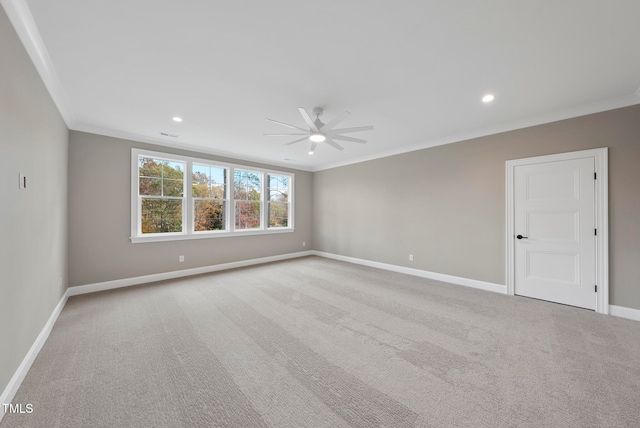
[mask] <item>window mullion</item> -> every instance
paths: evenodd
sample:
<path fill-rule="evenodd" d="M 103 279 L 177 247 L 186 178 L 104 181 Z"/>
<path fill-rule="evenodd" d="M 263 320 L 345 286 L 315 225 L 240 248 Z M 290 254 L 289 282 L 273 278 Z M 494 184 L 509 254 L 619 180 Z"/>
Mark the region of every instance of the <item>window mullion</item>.
<path fill-rule="evenodd" d="M 269 207 L 270 201 L 270 185 L 269 181 L 270 179 L 269 174 L 263 173 L 262 189 L 261 190 L 263 202 L 261 204 L 263 208 L 262 223 L 262 229 L 267 230 L 269 226 L 270 206 Z"/>
<path fill-rule="evenodd" d="M 183 193 L 184 197 L 183 206 L 183 223 L 185 226 L 185 234 L 192 234 L 194 230 L 194 203 L 192 195 L 192 174 L 193 163 L 191 160 L 187 160 L 186 165 L 184 184 L 185 188 Z"/>
<path fill-rule="evenodd" d="M 235 168 L 233 167 L 228 169 L 229 173 L 228 181 L 229 185 L 228 191 L 229 193 L 229 201 L 228 214 L 227 218 L 229 230 L 231 232 L 235 232 L 235 179 L 234 181 L 235 173 Z"/>
<path fill-rule="evenodd" d="M 271 215 L 278 217 L 277 224 L 281 226 L 282 209 L 286 209 L 286 217 L 292 226 L 292 195 L 284 206 L 278 197 L 272 208 L 271 190 L 277 192 L 279 187 L 270 188 L 270 170 L 217 162 L 166 153 L 145 151 L 132 148 L 132 181 L 131 192 L 132 210 L 131 234 L 133 239 L 150 237 L 162 241 L 162 236 L 167 236 L 167 240 L 182 239 L 171 236 L 179 234 L 186 235 L 188 239 L 208 236 L 204 232 L 214 232 L 222 237 L 237 233 L 265 232 L 270 230 Z M 201 197 L 201 186 L 194 179 L 194 172 L 205 174 L 207 164 L 218 169 L 214 184 L 212 170 L 208 172 L 207 197 Z M 220 200 L 222 187 L 219 182 L 224 169 L 224 197 Z M 178 180 L 183 185 L 182 194 L 176 196 Z M 236 194 L 236 184 L 245 187 Z M 182 223 L 182 230 L 177 229 L 179 218 Z M 182 206 L 182 213 L 177 210 L 179 202 Z M 221 214 L 225 217 L 223 223 L 219 222 Z M 259 199 L 255 199 L 256 191 L 260 192 Z M 256 214 L 255 203 L 259 204 L 259 210 Z M 291 186 L 293 177 L 287 175 Z M 184 174 L 176 174 L 183 167 Z M 257 180 L 261 180 L 260 185 L 255 186 Z M 235 178 L 240 178 L 241 182 L 236 183 Z M 157 165 L 162 165 L 159 169 L 154 171 Z M 198 187 L 194 191 L 194 183 Z M 216 191 L 212 190 L 215 183 Z M 238 201 L 235 196 L 241 196 Z"/>

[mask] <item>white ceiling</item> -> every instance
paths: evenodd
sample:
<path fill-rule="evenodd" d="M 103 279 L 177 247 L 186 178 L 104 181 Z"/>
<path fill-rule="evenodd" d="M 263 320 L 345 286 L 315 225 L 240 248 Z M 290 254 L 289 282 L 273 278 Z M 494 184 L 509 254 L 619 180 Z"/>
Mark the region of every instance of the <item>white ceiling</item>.
<path fill-rule="evenodd" d="M 135 0 L 1 0 L 70 129 L 153 142 L 309 170 L 315 170 L 603 110 L 640 103 L 640 0 L 573 0 L 551 1 L 485 0 L 399 1 L 329 0 L 313 2 L 296 0 L 199 1 Z M 344 142 L 344 152 L 322 144 L 310 157 L 307 142 L 284 146 L 295 138 L 268 137 L 261 134 L 293 131 L 264 120 L 269 118 L 305 127 L 297 108 L 304 107 L 310 112 L 316 106 L 325 107 L 324 122 L 347 110 L 353 113 L 339 127 L 374 125 L 374 130 L 349 135 L 370 141 L 365 145 Z M 496 96 L 491 105 L 480 102 L 486 92 Z M 185 120 L 179 124 L 171 120 L 176 114 Z M 160 132 L 176 134 L 178 138 L 162 137 Z"/>

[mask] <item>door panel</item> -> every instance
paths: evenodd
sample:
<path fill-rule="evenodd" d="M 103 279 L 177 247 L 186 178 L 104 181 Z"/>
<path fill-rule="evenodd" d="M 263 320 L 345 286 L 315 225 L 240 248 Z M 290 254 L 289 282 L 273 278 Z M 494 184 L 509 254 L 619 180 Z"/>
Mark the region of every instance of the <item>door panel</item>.
<path fill-rule="evenodd" d="M 575 253 L 566 253 L 530 250 L 526 249 L 526 278 L 542 281 L 555 282 L 565 285 L 580 285 L 580 255 Z"/>
<path fill-rule="evenodd" d="M 532 235 L 542 240 L 561 242 L 570 242 L 579 243 L 579 226 L 580 224 L 579 211 L 571 210 L 565 211 L 559 210 L 555 212 L 551 211 L 536 211 L 527 213 L 527 225 L 526 230 Z"/>
<path fill-rule="evenodd" d="M 596 296 L 594 290 L 596 274 L 595 261 L 595 196 L 594 173 L 595 167 L 593 158 L 578 159 L 516 166 L 514 170 L 514 235 L 521 235 L 522 239 L 515 238 L 515 294 L 587 308 L 595 310 Z"/>

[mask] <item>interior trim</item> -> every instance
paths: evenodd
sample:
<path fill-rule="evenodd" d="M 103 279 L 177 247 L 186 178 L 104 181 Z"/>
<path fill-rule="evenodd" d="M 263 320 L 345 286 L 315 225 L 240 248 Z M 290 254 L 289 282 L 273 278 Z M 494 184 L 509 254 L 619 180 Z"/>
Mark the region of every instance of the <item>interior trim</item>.
<path fill-rule="evenodd" d="M 625 318 L 631 320 L 640 321 L 640 310 L 636 309 L 619 306 L 613 305 L 609 305 L 609 314 L 618 317 Z"/>
<path fill-rule="evenodd" d="M 4 390 L 0 396 L 0 404 L 7 404 L 11 403 L 32 365 L 49 336 L 60 314 L 66 303 L 69 296 L 69 289 L 67 289 L 54 309 L 48 320 L 20 364 Z M 0 423 L 6 413 L 0 408 Z"/>
<path fill-rule="evenodd" d="M 450 275 L 427 271 L 423 270 L 367 260 L 313 250 L 311 254 L 331 259 L 372 267 L 381 269 L 410 275 L 464 286 L 502 294 L 506 294 L 506 287 L 499 284 Z"/>
<path fill-rule="evenodd" d="M 79 295 L 96 292 L 120 288 L 148 283 L 196 275 L 231 269 L 302 257 L 311 255 L 312 251 L 304 251 L 299 252 L 233 262 L 181 270 L 148 275 L 128 278 L 70 287 L 68 288 L 69 297 Z"/>
<path fill-rule="evenodd" d="M 180 271 L 86 285 L 73 287 L 69 287 L 62 297 L 45 325 L 16 371 L 0 397 L 0 403 L 11 403 L 11 402 L 49 335 L 67 301 L 70 296 L 84 294 L 160 280 L 160 276 L 168 279 L 197 274 L 269 262 L 313 255 L 410 275 L 452 283 L 502 294 L 506 294 L 506 287 L 502 285 L 470 279 L 377 262 L 313 250 L 303 252 L 263 258 Z M 637 321 L 640 321 L 640 310 L 618 306 L 610 305 L 610 315 Z M 0 423 L 5 413 L 0 412 Z"/>
<path fill-rule="evenodd" d="M 608 250 L 609 246 L 608 215 L 608 147 L 548 155 L 506 161 L 506 196 L 506 230 L 505 237 L 506 259 L 506 274 L 507 294 L 515 295 L 515 257 L 514 238 L 515 234 L 514 227 L 514 200 L 515 166 L 586 158 L 593 158 L 597 175 L 595 182 L 595 204 L 596 214 L 595 223 L 597 231 L 596 244 L 596 282 L 598 287 L 595 310 L 598 313 L 609 314 L 609 259 Z"/>
<path fill-rule="evenodd" d="M 38 30 L 26 0 L 0 0 L 1 4 L 6 12 L 18 35 L 69 129 L 128 139 L 139 142 L 151 142 L 174 148 L 186 148 L 183 142 L 166 142 L 126 132 L 104 129 L 88 124 L 78 123 L 75 115 Z M 640 87 L 635 92 L 618 97 L 601 100 L 577 106 L 573 106 L 553 112 L 510 122 L 486 128 L 471 130 L 467 132 L 438 139 L 426 141 L 418 144 L 393 149 L 366 156 L 313 168 L 307 168 L 277 161 L 257 160 L 238 154 L 211 153 L 217 155 L 270 164 L 314 172 L 428 148 L 538 125 L 619 108 L 640 104 Z M 190 150 L 202 151 L 207 150 L 190 146 Z"/>
<path fill-rule="evenodd" d="M 0 0 L 0 2 L 13 26 L 17 34 L 40 76 L 52 99 L 59 111 L 68 128 L 72 128 L 75 125 L 76 117 L 72 110 L 71 106 L 38 29 L 26 0 Z"/>

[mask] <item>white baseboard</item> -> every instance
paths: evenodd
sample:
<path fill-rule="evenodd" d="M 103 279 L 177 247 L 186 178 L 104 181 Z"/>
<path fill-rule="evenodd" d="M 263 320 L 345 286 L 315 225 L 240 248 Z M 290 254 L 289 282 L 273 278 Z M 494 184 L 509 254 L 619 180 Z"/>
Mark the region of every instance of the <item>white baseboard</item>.
<path fill-rule="evenodd" d="M 487 291 L 495 292 L 501 294 L 507 294 L 506 286 L 498 284 L 482 281 L 461 277 L 438 273 L 395 265 L 372 261 L 313 250 L 311 254 L 331 259 L 372 267 L 395 272 L 446 282 Z"/>
<path fill-rule="evenodd" d="M 399 266 L 313 250 L 301 252 L 228 263 L 198 268 L 163 273 L 72 287 L 69 287 L 62 297 L 45 325 L 21 363 L 0 397 L 0 405 L 4 403 L 11 403 L 22 382 L 49 335 L 69 297 L 77 295 L 170 279 L 224 270 L 313 255 L 386 270 L 450 283 L 502 294 L 506 294 L 506 287 L 498 284 Z M 640 321 L 640 310 L 618 306 L 610 305 L 610 315 Z M 0 422 L 4 416 L 4 412 L 0 410 Z"/>
<path fill-rule="evenodd" d="M 48 338 L 52 329 L 67 301 L 69 294 L 67 290 L 63 295 L 38 336 L 34 342 L 4 390 L 0 396 L 0 405 L 11 403 L 24 379 L 44 344 Z M 5 414 L 3 407 L 0 411 L 0 423 Z"/>
<path fill-rule="evenodd" d="M 73 296 L 131 286 L 177 278 L 190 276 L 219 271 L 284 260 L 312 255 L 312 251 L 299 252 L 253 259 L 189 269 L 135 277 L 96 283 L 70 287 L 68 290 L 69 296 Z"/>
<path fill-rule="evenodd" d="M 609 305 L 609 314 L 615 316 L 629 319 L 637 321 L 640 321 L 640 310 L 636 309 L 618 306 L 613 305 Z"/>
<path fill-rule="evenodd" d="M 502 294 L 507 294 L 506 286 L 467 278 L 437 273 L 395 265 L 361 259 L 313 250 L 311 254 L 322 257 L 377 268 L 411 275 L 450 283 Z M 609 305 L 609 315 L 615 316 L 637 321 L 640 321 L 640 310 L 636 309 L 612 305 Z"/>
<path fill-rule="evenodd" d="M 37 338 L 23 360 L 0 397 L 0 404 L 11 403 L 22 382 L 49 335 L 69 297 L 84 294 L 146 283 L 230 269 L 313 255 L 311 251 L 300 252 L 241 261 L 183 270 L 123 279 L 73 287 L 69 287 L 64 294 Z M 0 422 L 5 414 L 2 408 L 0 408 Z"/>

